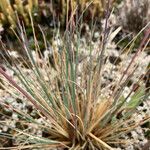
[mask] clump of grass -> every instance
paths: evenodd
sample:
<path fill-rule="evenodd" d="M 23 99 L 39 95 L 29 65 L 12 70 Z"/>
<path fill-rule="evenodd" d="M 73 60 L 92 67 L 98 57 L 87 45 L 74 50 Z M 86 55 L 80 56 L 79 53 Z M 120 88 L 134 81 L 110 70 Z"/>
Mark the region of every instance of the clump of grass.
<path fill-rule="evenodd" d="M 123 95 L 125 87 L 138 67 L 139 62 L 137 61 L 138 57 L 144 50 L 149 41 L 150 29 L 148 29 L 144 38 L 135 54 L 126 68 L 121 68 L 123 71 L 122 76 L 114 83 L 105 87 L 102 86 L 103 71 L 105 66 L 105 52 L 107 48 L 107 42 L 110 35 L 108 29 L 109 7 L 109 2 L 108 5 L 106 21 L 102 42 L 100 42 L 99 49 L 92 49 L 92 46 L 89 47 L 88 54 L 84 60 L 80 61 L 80 28 L 77 23 L 76 27 L 72 19 L 67 23 L 68 27 L 63 37 L 59 37 L 63 43 L 61 44 L 52 45 L 51 59 L 45 59 L 39 48 L 38 40 L 37 41 L 32 21 L 35 46 L 35 56 L 30 49 L 25 29 L 20 24 L 20 35 L 18 39 L 23 49 L 27 54 L 29 62 L 26 61 L 23 56 L 17 62 L 13 61 L 13 66 L 5 59 L 7 67 L 15 73 L 16 80 L 9 75 L 4 69 L 4 67 L 0 66 L 0 77 L 3 81 L 2 87 L 17 98 L 21 96 L 13 90 L 16 89 L 23 97 L 23 101 L 27 100 L 33 105 L 38 115 L 42 118 L 42 122 L 39 123 L 36 119 L 29 114 L 9 104 L 2 102 L 3 107 L 7 108 L 18 114 L 21 118 L 18 122 L 22 125 L 21 129 L 10 125 L 9 120 L 4 121 L 0 121 L 0 123 L 8 126 L 13 132 L 9 134 L 5 134 L 1 133 L 2 136 L 15 140 L 15 145 L 11 149 L 32 149 L 36 148 L 43 149 L 50 149 L 54 148 L 80 150 L 78 149 L 90 150 L 107 149 L 112 150 L 115 144 L 125 144 L 129 141 L 119 138 L 123 135 L 149 120 L 150 116 L 146 115 L 142 120 L 136 122 L 133 118 L 135 114 L 137 106 L 148 98 L 149 93 L 145 93 L 144 87 L 139 85 L 142 81 L 142 77 L 135 82 L 139 84 L 137 87 L 133 82 L 131 92 L 125 97 Z M 45 49 L 48 49 L 48 41 L 46 41 L 43 31 L 41 29 L 45 45 Z M 38 135 L 31 130 L 36 129 L 46 134 Z M 116 31 L 111 34 L 111 39 L 116 33 Z M 11 147 L 0 148 L 1 149 L 9 149 Z M 131 98 L 129 102 L 126 100 L 130 97 Z M 132 48 L 132 41 L 129 49 Z M 112 91 L 106 94 L 110 89 Z M 6 54 L 11 57 L 9 53 Z M 25 71 L 27 67 L 29 70 Z"/>

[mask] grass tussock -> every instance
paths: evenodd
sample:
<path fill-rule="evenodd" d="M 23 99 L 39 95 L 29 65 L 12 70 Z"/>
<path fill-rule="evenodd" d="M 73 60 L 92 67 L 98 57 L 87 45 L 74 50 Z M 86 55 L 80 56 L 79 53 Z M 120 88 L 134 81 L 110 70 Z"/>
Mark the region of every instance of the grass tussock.
<path fill-rule="evenodd" d="M 106 18 L 105 28 L 102 36 L 103 38 L 98 48 L 94 50 L 91 45 L 87 50 L 88 54 L 84 59 L 80 60 L 80 47 L 81 43 L 80 36 L 80 28 L 78 25 L 74 26 L 72 17 L 68 23 L 68 28 L 64 34 L 63 37 L 58 35 L 58 39 L 61 39 L 62 42 L 57 41 L 55 45 L 51 45 L 50 55 L 50 59 L 44 57 L 39 48 L 34 29 L 33 22 L 32 23 L 35 46 L 35 54 L 29 48 L 28 40 L 25 29 L 19 24 L 20 30 L 17 35 L 22 48 L 26 53 L 28 58 L 27 62 L 23 56 L 16 61 L 12 61 L 12 65 L 7 59 L 5 59 L 7 67 L 13 71 L 16 77 L 11 77 L 6 71 L 4 67 L 0 66 L 0 77 L 3 82 L 1 82 L 1 86 L 14 97 L 18 97 L 25 101 L 32 103 L 37 114 L 41 117 L 42 121 L 40 122 L 29 114 L 10 104 L 1 102 L 1 105 L 19 115 L 21 119 L 16 121 L 21 124 L 22 128 L 12 127 L 9 119 L 5 121 L 0 121 L 0 124 L 5 124 L 13 131 L 9 134 L 0 133 L 0 135 L 14 140 L 16 142 L 10 149 L 32 149 L 36 148 L 43 149 L 50 149 L 54 148 L 78 150 L 101 150 L 105 149 L 112 150 L 116 144 L 125 144 L 129 142 L 120 137 L 126 134 L 138 126 L 144 123 L 150 119 L 150 116 L 146 115 L 140 121 L 136 121 L 132 118 L 136 117 L 136 107 L 148 98 L 149 94 L 141 83 L 143 77 L 139 77 L 136 83 L 132 83 L 132 88 L 130 92 L 127 96 L 123 96 L 124 90 L 129 81 L 138 68 L 138 58 L 142 52 L 143 52 L 149 41 L 150 30 L 148 29 L 139 47 L 129 63 L 127 67 L 121 66 L 119 69 L 123 72 L 119 79 L 115 81 L 112 85 L 102 86 L 103 73 L 105 66 L 105 52 L 107 48 L 107 42 L 110 37 L 112 38 L 118 31 L 108 32 L 108 25 L 107 23 L 109 16 L 108 14 Z M 41 30 L 46 49 L 48 50 L 48 41 L 46 41 L 43 31 Z M 134 42 L 137 37 L 134 38 L 127 54 L 129 54 Z M 37 132 L 32 132 L 35 129 L 43 133 L 37 136 Z M 8 149 L 11 147 L 1 147 L 0 149 Z M 4 50 L 6 45 L 2 44 L 4 48 Z M 11 58 L 9 53 L 6 54 Z M 139 86 L 135 86 L 138 82 Z M 130 101 L 126 100 L 130 97 Z"/>

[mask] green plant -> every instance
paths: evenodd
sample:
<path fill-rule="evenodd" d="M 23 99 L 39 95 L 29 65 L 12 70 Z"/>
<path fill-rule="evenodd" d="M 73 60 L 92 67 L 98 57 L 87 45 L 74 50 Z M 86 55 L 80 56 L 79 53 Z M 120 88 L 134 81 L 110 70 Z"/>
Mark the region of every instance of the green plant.
<path fill-rule="evenodd" d="M 78 150 L 82 149 L 87 150 L 100 150 L 105 149 L 112 150 L 114 145 L 127 143 L 129 141 L 119 138 L 123 135 L 129 132 L 139 125 L 144 123 L 150 119 L 150 116 L 145 115 L 145 117 L 137 123 L 133 118 L 137 106 L 149 97 L 149 93 L 145 93 L 144 87 L 139 85 L 142 81 L 141 77 L 136 83 L 141 87 L 133 86 L 128 96 L 123 96 L 124 89 L 132 76 L 135 72 L 138 66 L 138 61 L 135 61 L 145 48 L 149 41 L 150 30 L 149 28 L 137 51 L 126 68 L 123 68 L 124 72 L 120 78 L 110 88 L 102 86 L 103 73 L 105 65 L 105 52 L 107 48 L 107 41 L 109 36 L 112 38 L 119 31 L 117 30 L 110 35 L 109 35 L 107 23 L 109 15 L 107 15 L 106 20 L 104 33 L 102 42 L 99 49 L 92 49 L 92 45 L 90 44 L 87 57 L 82 61 L 80 63 L 80 27 L 72 25 L 72 17 L 68 23 L 69 28 L 65 32 L 64 37 L 57 37 L 62 40 L 62 44 L 56 43 L 58 44 L 52 46 L 51 59 L 45 60 L 43 55 L 40 50 L 38 42 L 36 38 L 32 21 L 36 55 L 35 57 L 29 47 L 25 30 L 20 24 L 20 36 L 19 40 L 29 59 L 29 63 L 25 61 L 24 57 L 17 61 L 18 62 L 13 61 L 13 66 L 5 59 L 7 67 L 14 71 L 16 80 L 13 78 L 5 71 L 4 67 L 0 66 L 0 77 L 3 82 L 2 87 L 14 96 L 31 102 L 38 115 L 42 118 L 43 121 L 39 123 L 35 118 L 10 104 L 1 102 L 1 105 L 11 110 L 19 115 L 21 119 L 16 121 L 21 124 L 22 128 L 12 127 L 9 122 L 11 120 L 0 121 L 0 124 L 5 124 L 7 121 L 7 126 L 14 131 L 8 134 L 0 133 L 3 136 L 15 140 L 15 146 L 11 148 L 12 149 L 32 149 L 36 148 L 43 149 L 49 149 L 56 148 Z M 47 135 L 43 136 L 32 132 L 33 129 L 44 132 Z M 49 48 L 43 32 L 42 32 L 46 50 Z M 129 97 L 131 98 L 130 102 L 126 101 Z M 10 149 L 9 147 L 2 148 L 1 149 Z M 109 8 L 106 13 L 109 14 Z M 11 57 L 9 52 L 7 56 Z M 132 41 L 131 46 L 129 49 L 132 48 Z M 18 92 L 14 91 L 15 88 Z M 19 95 L 23 95 L 23 98 Z"/>
<path fill-rule="evenodd" d="M 6 26 L 4 25 L 9 25 L 13 28 L 17 27 L 16 26 L 17 20 L 17 13 L 21 19 L 25 22 L 28 27 L 29 24 L 29 12 L 32 13 L 33 13 L 35 9 L 36 11 L 38 8 L 38 0 L 28 0 L 26 5 L 24 5 L 22 0 L 15 0 L 13 4 L 11 1 L 12 0 L 1 0 L 0 3 L 0 24 Z"/>
<path fill-rule="evenodd" d="M 10 26 L 14 28 L 16 28 L 17 20 L 16 13 L 17 13 L 20 19 L 24 21 L 25 25 L 28 26 L 30 25 L 29 12 L 34 14 L 33 15 L 33 16 L 36 15 L 39 17 L 43 16 L 46 17 L 47 21 L 46 20 L 44 21 L 49 23 L 47 24 L 51 24 L 53 22 L 53 18 L 54 16 L 56 20 L 55 20 L 58 25 L 58 21 L 63 27 L 66 23 L 67 15 L 67 8 L 70 15 L 75 9 L 78 9 L 79 14 L 83 12 L 86 7 L 91 3 L 91 4 L 87 12 L 86 13 L 84 20 L 87 22 L 89 21 L 89 17 L 98 18 L 104 16 L 101 14 L 103 14 L 106 3 L 104 0 L 97 0 L 92 2 L 91 0 L 82 0 L 84 1 L 78 0 L 80 1 L 72 0 L 74 1 L 66 0 L 68 1 L 62 0 L 57 0 L 46 2 L 45 0 L 41 1 L 37 0 L 28 0 L 25 2 L 22 0 L 13 0 L 15 1 L 7 0 L 1 0 L 0 3 L 0 22 L 1 26 Z M 41 22 L 42 23 L 43 19 Z M 50 17 L 50 21 L 49 19 Z"/>

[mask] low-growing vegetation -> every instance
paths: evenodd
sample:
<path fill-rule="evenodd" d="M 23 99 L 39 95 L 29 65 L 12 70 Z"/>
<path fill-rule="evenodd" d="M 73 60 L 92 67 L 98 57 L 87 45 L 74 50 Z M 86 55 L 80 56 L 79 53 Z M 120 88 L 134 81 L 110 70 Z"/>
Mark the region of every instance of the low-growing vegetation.
<path fill-rule="evenodd" d="M 147 46 L 150 40 L 150 29 L 148 24 L 122 49 L 119 56 L 124 55 L 126 58 L 131 56 L 128 62 L 122 63 L 116 58 L 110 58 L 108 54 L 110 44 L 121 29 L 120 27 L 114 30 L 109 27 L 108 23 L 111 12 L 110 7 L 111 3 L 108 1 L 106 10 L 106 14 L 103 33 L 98 37 L 98 46 L 96 47 L 92 40 L 94 33 L 94 24 L 85 47 L 83 43 L 81 33 L 82 16 L 78 16 L 77 8 L 71 12 L 71 17 L 66 18 L 66 29 L 62 36 L 58 28 L 56 34 L 53 38 L 54 42 L 50 44 L 46 37 L 44 32 L 39 25 L 46 53 L 41 51 L 37 38 L 33 20 L 31 16 L 31 24 L 33 33 L 34 45 L 34 50 L 31 49 L 26 32 L 25 28 L 22 22 L 18 22 L 18 32 L 13 31 L 18 39 L 24 55 L 19 56 L 17 59 L 13 60 L 11 52 L 7 51 L 7 45 L 1 41 L 1 45 L 6 56 L 2 55 L 5 63 L 0 65 L 0 87 L 20 102 L 21 101 L 28 103 L 32 108 L 28 110 L 34 109 L 34 114 L 17 107 L 11 103 L 7 102 L 7 96 L 4 102 L 0 98 L 0 110 L 4 107 L 7 111 L 7 115 L 0 111 L 0 115 L 5 115 L 6 119 L 0 121 L 0 126 L 5 126 L 9 129 L 9 133 L 0 132 L 0 143 L 8 143 L 9 139 L 14 142 L 6 146 L 0 145 L 0 149 L 33 149 L 50 150 L 54 149 L 83 150 L 112 150 L 117 147 L 128 143 L 130 139 L 123 138 L 135 128 L 146 123 L 150 120 L 150 115 L 145 113 L 144 117 L 137 120 L 135 119 L 140 112 L 137 108 L 142 103 L 148 100 L 150 95 L 149 90 L 149 86 L 145 86 L 143 82 L 144 78 L 149 74 L 149 67 L 143 68 L 144 74 L 142 72 L 135 76 L 140 66 L 139 58 Z M 143 38 L 134 53 L 130 55 L 135 42 L 143 32 L 145 33 Z M 109 83 L 104 74 L 107 71 L 113 75 L 116 69 L 119 73 Z M 113 61 L 113 64 L 120 64 L 116 67 L 112 66 L 108 67 L 108 61 Z M 12 112 L 18 116 L 14 120 L 8 115 Z M 125 88 L 130 83 L 130 91 L 125 94 Z M 67 13 L 69 17 L 69 8 Z M 74 20 L 74 15 L 77 18 Z M 9 72 L 12 71 L 13 75 Z M 130 80 L 134 78 L 132 82 Z"/>

